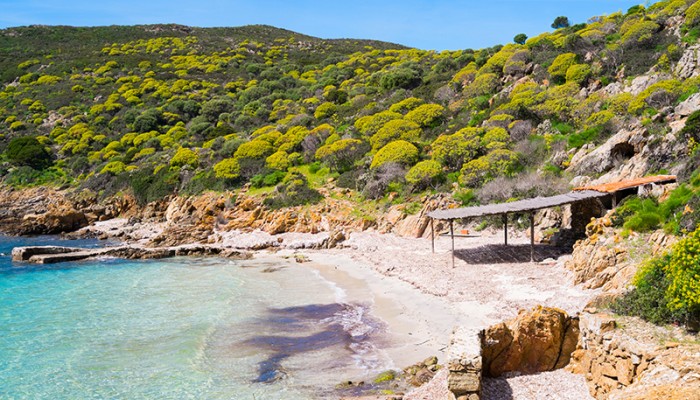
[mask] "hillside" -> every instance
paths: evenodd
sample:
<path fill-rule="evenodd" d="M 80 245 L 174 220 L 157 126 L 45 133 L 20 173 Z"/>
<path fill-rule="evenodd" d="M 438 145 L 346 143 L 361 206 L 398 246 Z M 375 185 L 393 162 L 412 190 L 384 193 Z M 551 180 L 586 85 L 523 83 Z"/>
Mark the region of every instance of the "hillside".
<path fill-rule="evenodd" d="M 172 193 L 196 194 L 206 190 L 236 190 L 249 184 L 268 195 L 267 206 L 274 208 L 320 201 L 324 196 L 317 191 L 328 183 L 350 189 L 357 200 L 401 201 L 426 191 L 451 192 L 463 203 L 512 199 L 559 192 L 571 184 L 603 177 L 646 150 L 643 166 L 616 172 L 615 178 L 667 171 L 689 178 L 695 164 L 689 162 L 695 141 L 679 152 L 683 139 L 670 122 L 685 118 L 673 109 L 699 91 L 693 47 L 700 35 L 698 5 L 675 0 L 590 19 L 587 23 L 564 27 L 515 43 L 480 50 L 424 51 L 376 41 L 320 39 L 266 26 L 204 29 L 173 25 L 81 28 L 35 26 L 0 30 L 0 127 L 1 177 L 8 186 L 48 185 L 89 190 L 102 196 L 131 191 L 142 204 Z M 593 149 L 625 131 L 628 137 L 601 156 Z"/>

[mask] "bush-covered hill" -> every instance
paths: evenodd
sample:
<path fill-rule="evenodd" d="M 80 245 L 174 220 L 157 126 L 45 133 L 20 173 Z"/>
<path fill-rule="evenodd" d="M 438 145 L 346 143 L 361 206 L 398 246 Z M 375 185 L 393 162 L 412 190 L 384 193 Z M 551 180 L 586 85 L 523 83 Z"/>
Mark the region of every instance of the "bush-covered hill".
<path fill-rule="evenodd" d="M 638 122 L 651 135 L 662 139 L 670 130 L 663 118 L 654 117 L 699 91 L 700 78 L 674 72 L 685 50 L 700 37 L 700 3 L 668 0 L 568 26 L 526 40 L 521 34 L 510 44 L 485 49 L 436 52 L 412 49 L 383 42 L 355 40 L 324 40 L 266 26 L 203 29 L 172 25 L 81 28 L 35 26 L 0 30 L 0 150 L 3 154 L 0 175 L 6 185 L 47 184 L 88 188 L 105 195 L 131 190 L 143 203 L 169 194 L 240 188 L 249 182 L 255 187 L 278 187 L 279 197 L 269 204 L 283 206 L 321 199 L 314 189 L 333 178 L 336 185 L 355 190 L 365 198 L 381 198 L 389 192 L 415 193 L 427 190 L 455 191 L 467 202 L 472 196 L 468 190 L 481 188 L 480 199 L 520 197 L 563 190 L 572 175 L 566 169 L 578 149 L 599 145 L 621 128 Z M 685 160 L 687 153 L 659 161 L 658 169 L 671 167 Z M 629 85 L 633 77 L 644 74 L 650 76 L 639 92 Z M 601 171 L 575 171 L 594 175 Z M 690 141 L 689 153 L 697 147 Z"/>

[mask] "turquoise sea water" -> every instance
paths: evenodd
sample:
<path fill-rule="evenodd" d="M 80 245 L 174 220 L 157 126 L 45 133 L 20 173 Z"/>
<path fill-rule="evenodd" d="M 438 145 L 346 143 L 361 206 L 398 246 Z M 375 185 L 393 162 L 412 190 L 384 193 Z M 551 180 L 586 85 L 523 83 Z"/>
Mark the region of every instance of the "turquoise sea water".
<path fill-rule="evenodd" d="M 182 258 L 154 261 L 104 260 L 44 266 L 10 263 L 11 247 L 55 240 L 50 238 L 22 239 L 0 237 L 0 399 L 299 399 L 334 398 L 333 386 L 344 379 L 370 376 L 390 365 L 380 348 L 382 326 L 369 315 L 367 304 L 344 304 L 341 292 L 312 269 L 278 258 L 236 261 L 213 258 Z M 95 246 L 94 242 L 84 241 L 70 245 Z"/>

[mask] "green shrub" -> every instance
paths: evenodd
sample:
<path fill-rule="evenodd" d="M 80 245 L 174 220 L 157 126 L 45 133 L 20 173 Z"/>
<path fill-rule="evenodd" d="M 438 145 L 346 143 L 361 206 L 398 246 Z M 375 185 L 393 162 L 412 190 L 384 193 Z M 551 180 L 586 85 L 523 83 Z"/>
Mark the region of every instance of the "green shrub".
<path fill-rule="evenodd" d="M 239 163 L 236 159 L 232 158 L 227 158 L 214 165 L 213 169 L 217 178 L 228 179 L 237 179 L 240 175 L 240 167 Z"/>
<path fill-rule="evenodd" d="M 424 104 L 407 113 L 405 119 L 413 122 L 422 127 L 429 128 L 439 125 L 444 118 L 444 112 L 445 110 L 443 106 L 436 104 Z"/>
<path fill-rule="evenodd" d="M 281 184 L 277 186 L 271 196 L 264 200 L 265 205 L 273 209 L 303 205 L 308 204 L 313 204 L 319 202 L 323 197 L 319 192 L 309 187 L 308 182 L 305 176 L 299 173 L 291 173 L 283 180 Z"/>
<path fill-rule="evenodd" d="M 638 232 L 645 232 L 653 230 L 659 227 L 661 222 L 661 216 L 654 211 L 639 211 L 633 216 L 622 225 L 627 229 Z"/>
<path fill-rule="evenodd" d="M 372 151 L 376 151 L 390 142 L 399 139 L 415 143 L 420 139 L 421 131 L 420 126 L 414 122 L 402 119 L 388 121 L 376 134 L 374 134 L 370 139 L 370 143 L 372 147 Z"/>
<path fill-rule="evenodd" d="M 474 191 L 470 189 L 463 190 L 457 191 L 453 194 L 453 198 L 463 206 L 468 206 L 476 204 L 476 195 Z"/>
<path fill-rule="evenodd" d="M 677 322 L 685 318 L 679 313 L 675 313 L 669 310 L 665 294 L 669 285 L 669 281 L 664 270 L 664 266 L 668 261 L 668 256 L 657 258 L 650 261 L 638 270 L 635 279 L 635 288 L 617 300 L 612 305 L 613 311 L 625 315 L 629 315 L 638 316 L 652 323 L 659 324 L 673 322 Z"/>
<path fill-rule="evenodd" d="M 179 193 L 186 195 L 196 195 L 209 190 L 221 192 L 227 189 L 227 180 L 225 179 L 217 178 L 213 170 L 209 170 L 205 171 L 198 171 L 190 180 L 185 183 Z"/>
<path fill-rule="evenodd" d="M 160 199 L 173 193 L 179 184 L 179 173 L 176 171 L 169 171 L 168 168 L 160 168 L 155 171 L 149 167 L 132 173 L 129 177 L 129 182 L 134 195 L 139 204 L 146 204 Z"/>
<path fill-rule="evenodd" d="M 37 170 L 41 170 L 49 167 L 52 163 L 51 155 L 46 150 L 42 144 L 34 137 L 25 136 L 27 137 L 19 137 L 12 139 L 9 143 L 5 152 L 5 155 L 10 162 L 18 166 L 28 166 Z"/>
<path fill-rule="evenodd" d="M 603 128 L 600 126 L 595 126 L 571 135 L 567 137 L 568 147 L 571 148 L 579 148 L 586 144 L 594 142 L 600 135 L 603 131 Z"/>
<path fill-rule="evenodd" d="M 341 139 L 332 143 L 322 146 L 317 150 L 315 155 L 316 159 L 320 160 L 330 168 L 341 172 L 350 168 L 366 151 L 368 147 L 363 141 L 356 139 Z"/>
<path fill-rule="evenodd" d="M 633 281 L 635 288 L 625 296 L 613 305 L 614 311 L 639 316 L 654 323 L 665 323 L 678 322 L 696 326 L 700 321 L 700 229 L 693 232 L 672 246 L 670 252 L 659 257 L 653 259 L 639 269 Z"/>
<path fill-rule="evenodd" d="M 195 168 L 197 167 L 199 162 L 199 158 L 198 154 L 194 151 L 190 149 L 184 147 L 179 149 L 172 158 L 169 165 L 178 167 L 189 166 Z"/>
<path fill-rule="evenodd" d="M 410 89 L 420 85 L 422 80 L 418 71 L 410 68 L 398 68 L 382 74 L 379 82 L 381 87 L 386 90 L 390 90 L 399 88 Z"/>
<path fill-rule="evenodd" d="M 40 170 L 37 170 L 29 166 L 21 166 L 10 171 L 2 180 L 3 184 L 14 187 L 30 187 L 50 185 L 63 185 L 71 182 L 71 180 L 62 169 L 55 166 Z"/>
<path fill-rule="evenodd" d="M 370 168 L 374 169 L 386 163 L 391 162 L 408 166 L 412 165 L 417 161 L 419 152 L 417 148 L 412 144 L 403 140 L 398 140 L 388 144 L 380 149 L 373 158 Z"/>
<path fill-rule="evenodd" d="M 261 174 L 255 176 L 251 178 L 250 182 L 252 187 L 256 188 L 274 186 L 283 181 L 287 174 L 286 172 L 280 171 L 274 171 L 270 173 L 265 175 Z"/>
<path fill-rule="evenodd" d="M 623 226 L 627 229 L 639 232 L 643 232 L 659 228 L 663 224 L 664 230 L 668 233 L 681 233 L 687 229 L 694 230 L 696 225 L 694 209 L 690 206 L 700 202 L 700 188 L 683 184 L 671 192 L 666 200 L 659 204 L 653 199 L 641 199 L 637 197 L 632 197 L 624 200 L 622 204 L 616 209 L 612 219 L 615 226 Z"/>
<path fill-rule="evenodd" d="M 617 226 L 624 226 L 624 228 L 639 232 L 646 232 L 658 228 L 661 222 L 661 216 L 658 210 L 658 204 L 655 200 L 650 198 L 644 199 L 636 197 L 631 197 L 624 200 L 622 204 L 616 209 L 613 218 L 613 223 Z"/>
<path fill-rule="evenodd" d="M 583 84 L 590 77 L 591 73 L 591 67 L 587 64 L 575 64 L 568 68 L 566 72 L 566 82 L 573 82 L 579 84 Z"/>
<path fill-rule="evenodd" d="M 578 56 L 574 53 L 564 53 L 557 56 L 549 67 L 548 71 L 552 77 L 553 80 L 560 83 L 565 81 L 567 72 L 569 68 L 576 64 Z"/>
<path fill-rule="evenodd" d="M 405 178 L 407 182 L 415 187 L 415 188 L 420 189 L 437 185 L 444 181 L 444 175 L 440 163 L 433 160 L 426 160 L 418 163 L 409 170 Z"/>

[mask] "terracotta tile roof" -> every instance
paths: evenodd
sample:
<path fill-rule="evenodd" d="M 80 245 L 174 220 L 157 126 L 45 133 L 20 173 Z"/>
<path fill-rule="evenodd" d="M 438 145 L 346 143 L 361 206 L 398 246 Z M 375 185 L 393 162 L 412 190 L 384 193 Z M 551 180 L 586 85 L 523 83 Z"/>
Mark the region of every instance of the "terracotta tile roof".
<path fill-rule="evenodd" d="M 657 176 L 649 176 L 647 177 L 599 185 L 578 187 L 573 189 L 575 191 L 583 191 L 592 190 L 607 193 L 613 193 L 622 190 L 629 189 L 645 185 L 651 183 L 671 183 L 676 182 L 677 177 L 674 175 L 659 175 Z"/>

